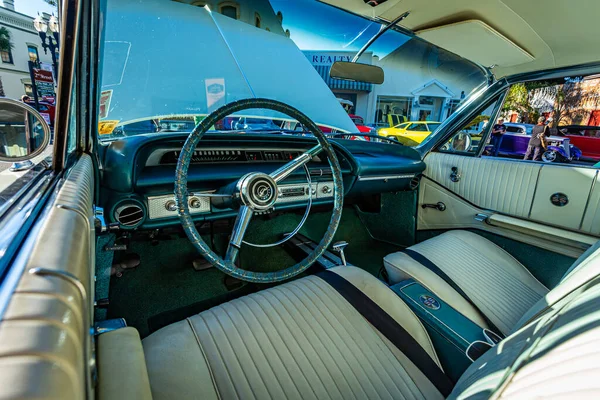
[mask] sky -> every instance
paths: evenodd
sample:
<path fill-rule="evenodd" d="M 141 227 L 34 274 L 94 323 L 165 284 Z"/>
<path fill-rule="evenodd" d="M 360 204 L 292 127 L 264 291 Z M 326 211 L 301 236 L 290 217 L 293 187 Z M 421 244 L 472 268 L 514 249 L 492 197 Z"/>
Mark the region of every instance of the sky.
<path fill-rule="evenodd" d="M 281 11 L 283 15 L 283 23 L 284 29 L 289 29 L 293 40 L 301 50 L 336 50 L 357 51 L 374 35 L 378 32 L 381 25 L 345 12 L 314 0 L 269 0 L 275 12 Z M 367 50 L 382 58 L 398 47 L 405 43 L 409 38 L 401 33 L 394 31 L 388 31 Z"/>
<path fill-rule="evenodd" d="M 14 0 L 15 8 L 16 11 L 34 17 L 36 16 L 38 12 L 46 12 L 50 14 L 54 13 L 56 15 L 57 13 L 56 8 L 48 4 L 42 0 Z"/>

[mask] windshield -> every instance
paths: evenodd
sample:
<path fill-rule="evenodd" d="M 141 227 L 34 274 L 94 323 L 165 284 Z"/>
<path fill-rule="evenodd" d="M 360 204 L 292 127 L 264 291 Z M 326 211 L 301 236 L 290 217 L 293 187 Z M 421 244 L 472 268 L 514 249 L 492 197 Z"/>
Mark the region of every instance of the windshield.
<path fill-rule="evenodd" d="M 307 115 L 326 133 L 359 133 L 357 124 L 380 128 L 412 121 L 441 121 L 449 116 L 466 96 L 485 81 L 484 73 L 475 65 L 448 52 L 394 30 L 388 31 L 372 45 L 358 61 L 382 67 L 387 75 L 382 86 L 329 78 L 329 69 L 334 61 L 349 61 L 364 44 L 381 28 L 380 24 L 313 0 L 240 0 L 235 2 L 179 0 L 108 0 L 104 33 L 99 121 L 99 139 L 103 140 L 141 134 L 159 134 L 165 132 L 188 132 L 207 115 L 223 105 L 241 99 L 261 97 L 278 100 L 295 107 Z M 267 110 L 247 110 L 219 121 L 210 130 L 222 133 L 239 133 L 245 131 L 272 133 L 305 134 L 303 127 L 287 116 Z"/>

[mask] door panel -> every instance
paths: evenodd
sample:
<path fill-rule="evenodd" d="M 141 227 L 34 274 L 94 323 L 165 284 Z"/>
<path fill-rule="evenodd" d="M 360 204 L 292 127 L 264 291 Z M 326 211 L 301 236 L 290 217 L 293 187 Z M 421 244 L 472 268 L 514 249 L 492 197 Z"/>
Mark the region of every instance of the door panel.
<path fill-rule="evenodd" d="M 501 159 L 469 157 L 445 153 L 430 153 L 425 160 L 427 167 L 424 175 L 465 199 L 483 209 L 487 209 L 501 212 L 519 217 L 528 218 L 534 196 L 536 181 L 542 165 L 535 163 L 516 162 Z M 461 179 L 457 182 L 452 182 L 451 175 L 453 166 L 457 168 Z"/>
<path fill-rule="evenodd" d="M 445 153 L 430 153 L 425 159 L 427 166 L 420 189 L 417 230 L 471 228 L 482 229 L 526 242 L 535 236 L 546 241 L 534 240 L 535 245 L 575 257 L 597 240 L 600 232 L 600 185 L 595 183 L 598 179 L 598 170 L 566 166 L 558 166 L 515 160 L 470 157 Z M 559 207 L 553 204 L 549 199 L 556 193 L 564 193 L 568 198 L 568 204 Z M 434 208 L 422 208 L 422 204 L 435 204 L 440 201 L 446 204 L 446 211 L 440 211 Z M 496 214 L 507 217 L 489 218 L 487 222 L 482 222 L 474 218 L 479 212 L 491 217 Z M 456 182 L 451 178 L 454 166 L 461 178 Z"/>
<path fill-rule="evenodd" d="M 93 293 L 93 266 L 92 261 L 94 237 L 92 218 L 93 171 L 91 159 L 84 154 L 68 174 L 40 220 L 35 225 L 24 247 L 31 246 L 30 254 L 23 253 L 24 262 L 15 262 L 9 271 L 5 282 L 16 282 L 15 287 L 0 324 L 0 398 L 27 398 L 50 399 L 85 398 L 90 388 L 85 386 L 85 379 L 91 354 L 90 321 L 91 300 Z M 59 273 L 59 277 L 32 275 L 29 270 L 39 267 Z M 85 289 L 86 301 L 82 297 L 73 279 L 79 281 Z"/>
<path fill-rule="evenodd" d="M 584 234 L 580 234 L 514 217 L 510 217 L 485 210 L 476 206 L 429 179 L 423 178 L 419 188 L 419 205 L 426 204 L 434 204 L 441 201 L 447 206 L 446 210 L 442 212 L 431 208 L 418 208 L 417 230 L 478 229 L 525 243 L 531 244 L 544 249 L 570 257 L 577 258 L 592 244 L 596 241 L 597 237 Z M 489 217 L 488 222 L 479 220 L 474 217 L 482 212 Z"/>
<path fill-rule="evenodd" d="M 585 208 L 593 181 L 596 177 L 596 170 L 585 168 L 580 168 L 560 166 L 544 165 L 540 173 L 530 218 L 534 220 L 571 229 L 578 230 L 582 222 Z M 566 195 L 568 199 L 568 203 L 563 206 L 556 206 L 549 200 L 555 193 L 562 193 Z"/>

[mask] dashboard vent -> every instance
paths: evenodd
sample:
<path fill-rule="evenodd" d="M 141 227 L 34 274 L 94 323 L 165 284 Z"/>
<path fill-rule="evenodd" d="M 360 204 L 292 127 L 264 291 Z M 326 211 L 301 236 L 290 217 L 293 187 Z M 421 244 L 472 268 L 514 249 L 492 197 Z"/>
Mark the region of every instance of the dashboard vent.
<path fill-rule="evenodd" d="M 133 203 L 128 203 L 120 206 L 116 209 L 115 213 L 115 217 L 116 221 L 124 227 L 128 227 L 131 228 L 136 227 L 142 223 L 145 217 L 145 213 L 140 205 Z"/>
<path fill-rule="evenodd" d="M 419 175 L 414 176 L 409 183 L 409 186 L 411 190 L 416 190 L 418 187 L 420 183 L 421 176 Z"/>

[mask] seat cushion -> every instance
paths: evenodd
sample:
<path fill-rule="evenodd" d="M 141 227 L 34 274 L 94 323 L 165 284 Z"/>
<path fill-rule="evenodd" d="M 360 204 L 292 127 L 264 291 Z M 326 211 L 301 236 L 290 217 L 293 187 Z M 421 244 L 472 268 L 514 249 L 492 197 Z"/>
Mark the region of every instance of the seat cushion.
<path fill-rule="evenodd" d="M 309 276 L 226 303 L 164 328 L 144 339 L 143 343 L 153 399 L 190 398 L 216 399 L 243 398 L 301 398 L 305 399 L 350 398 L 443 398 L 424 375 L 397 349 L 383 337 L 333 288 L 317 276 Z M 434 349 L 424 328 L 407 306 L 385 285 L 364 271 L 353 267 L 339 267 L 331 270 L 341 275 L 366 294 L 408 331 L 439 365 Z"/>
<path fill-rule="evenodd" d="M 481 327 L 488 327 L 483 314 L 504 334 L 508 334 L 525 312 L 549 292 L 526 268 L 507 252 L 492 242 L 476 234 L 467 231 L 453 230 L 420 243 L 409 248 L 426 257 L 444 271 L 453 282 L 460 287 L 476 306 L 475 307 L 435 273 L 402 252 L 390 254 L 384 258 L 384 263 L 392 284 L 411 278 L 417 280 L 451 306 Z"/>

